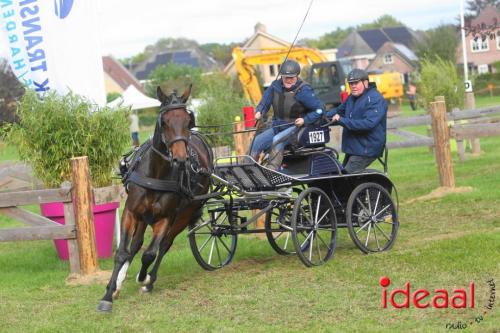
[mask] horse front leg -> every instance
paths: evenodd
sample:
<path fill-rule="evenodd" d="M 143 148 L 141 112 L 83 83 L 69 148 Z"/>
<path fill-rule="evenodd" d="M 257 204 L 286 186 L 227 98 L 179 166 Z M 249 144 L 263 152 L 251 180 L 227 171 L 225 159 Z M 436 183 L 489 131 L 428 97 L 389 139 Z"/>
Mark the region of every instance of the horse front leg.
<path fill-rule="evenodd" d="M 164 256 L 171 246 L 173 242 L 173 239 L 169 237 L 165 237 L 160 244 L 158 256 L 157 256 L 154 264 L 153 267 L 149 273 L 148 276 L 147 282 L 145 281 L 143 288 L 142 286 L 142 291 L 145 292 L 151 292 L 153 289 L 153 285 L 157 278 L 157 273 L 161 262 Z"/>
<path fill-rule="evenodd" d="M 146 250 L 143 254 L 141 259 L 142 265 L 136 279 L 137 283 L 144 285 L 144 286 L 141 290 L 145 292 L 149 292 L 147 285 L 149 285 L 151 280 L 150 276 L 147 272 L 150 265 L 152 264 L 156 257 L 165 234 L 168 224 L 168 220 L 164 218 L 154 223 L 152 227 L 153 229 L 153 236 L 150 244 Z"/>
<path fill-rule="evenodd" d="M 112 312 L 113 293 L 117 290 L 117 281 L 120 275 L 120 285 L 124 278 L 128 265 L 124 266 L 127 261 L 130 260 L 130 254 L 128 250 L 128 246 L 131 236 L 135 229 L 138 221 L 126 207 L 123 214 L 121 224 L 121 240 L 118 249 L 115 254 L 114 263 L 114 268 L 109 282 L 106 287 L 106 293 L 101 299 L 97 306 L 97 311 L 102 312 Z"/>
<path fill-rule="evenodd" d="M 173 243 L 176 236 L 185 229 L 188 224 L 195 219 L 197 220 L 201 214 L 201 210 L 198 203 L 198 205 L 191 205 L 184 209 L 183 208 L 183 213 L 181 213 L 171 225 L 166 232 L 164 237 L 160 244 L 159 252 L 153 267 L 149 273 L 149 280 L 142 289 L 146 292 L 151 292 L 153 289 L 153 285 L 157 278 L 157 274 L 161 263 L 164 256 L 168 251 Z"/>
<path fill-rule="evenodd" d="M 135 256 L 142 246 L 144 239 L 144 235 L 146 227 L 146 223 L 142 221 L 137 221 L 137 224 L 133 234 L 133 237 L 130 246 L 130 252 L 128 260 L 124 263 L 118 274 L 116 285 L 116 289 L 113 294 L 113 299 L 118 299 L 122 286 L 123 282 L 126 278 L 128 269 L 133 260 Z"/>

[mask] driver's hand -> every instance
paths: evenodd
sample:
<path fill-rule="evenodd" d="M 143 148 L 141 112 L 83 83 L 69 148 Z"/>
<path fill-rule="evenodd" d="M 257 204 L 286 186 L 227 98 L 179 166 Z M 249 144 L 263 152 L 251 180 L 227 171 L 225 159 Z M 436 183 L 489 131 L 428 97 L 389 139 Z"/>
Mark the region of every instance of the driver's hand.
<path fill-rule="evenodd" d="M 332 120 L 330 121 L 334 122 L 338 122 L 340 120 L 340 116 L 339 114 L 335 114 L 332 118 Z"/>
<path fill-rule="evenodd" d="M 303 125 L 304 123 L 304 119 L 302 118 L 297 118 L 295 121 L 295 125 L 299 127 Z"/>
<path fill-rule="evenodd" d="M 254 116 L 255 119 L 257 120 L 261 119 L 261 112 L 256 112 Z"/>

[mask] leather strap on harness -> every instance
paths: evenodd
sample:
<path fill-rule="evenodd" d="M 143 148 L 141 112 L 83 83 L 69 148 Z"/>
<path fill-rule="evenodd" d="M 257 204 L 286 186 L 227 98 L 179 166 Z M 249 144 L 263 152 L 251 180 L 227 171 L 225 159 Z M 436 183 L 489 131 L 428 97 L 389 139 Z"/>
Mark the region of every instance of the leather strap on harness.
<path fill-rule="evenodd" d="M 141 175 L 137 172 L 133 171 L 130 175 L 127 181 L 148 189 L 166 192 L 175 192 L 179 191 L 180 187 L 178 181 L 157 179 L 158 178 L 152 178 Z"/>

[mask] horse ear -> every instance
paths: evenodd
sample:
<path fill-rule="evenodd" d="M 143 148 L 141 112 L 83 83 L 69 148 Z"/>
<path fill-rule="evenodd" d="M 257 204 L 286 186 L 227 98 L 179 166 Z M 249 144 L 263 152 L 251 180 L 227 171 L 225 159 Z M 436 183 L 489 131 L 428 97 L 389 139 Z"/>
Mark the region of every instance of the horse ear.
<path fill-rule="evenodd" d="M 185 90 L 182 96 L 181 97 L 181 103 L 184 104 L 186 103 L 191 93 L 192 85 L 191 83 Z"/>
<path fill-rule="evenodd" d="M 157 86 L 157 99 L 163 104 L 167 104 L 168 98 L 164 93 L 160 87 L 161 86 Z"/>

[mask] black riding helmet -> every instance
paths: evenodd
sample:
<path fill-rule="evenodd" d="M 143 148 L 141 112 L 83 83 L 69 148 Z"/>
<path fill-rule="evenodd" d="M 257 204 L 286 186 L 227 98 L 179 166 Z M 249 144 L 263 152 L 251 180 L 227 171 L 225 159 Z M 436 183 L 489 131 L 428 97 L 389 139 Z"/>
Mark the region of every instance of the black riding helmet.
<path fill-rule="evenodd" d="M 369 79 L 368 76 L 367 72 L 361 69 L 356 68 L 352 70 L 348 73 L 347 80 L 348 83 L 360 81 Z"/>
<path fill-rule="evenodd" d="M 291 60 L 287 60 L 281 65 L 280 69 L 280 72 L 281 76 L 286 77 L 292 77 L 297 76 L 299 75 L 301 70 L 300 66 L 297 61 Z"/>

